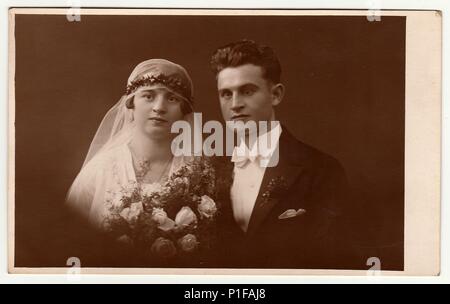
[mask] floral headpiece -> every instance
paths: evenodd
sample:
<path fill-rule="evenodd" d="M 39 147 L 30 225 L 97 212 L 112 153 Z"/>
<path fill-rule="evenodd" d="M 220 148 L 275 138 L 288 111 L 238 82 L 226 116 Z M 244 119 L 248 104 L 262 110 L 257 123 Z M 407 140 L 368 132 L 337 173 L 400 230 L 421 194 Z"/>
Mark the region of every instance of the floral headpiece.
<path fill-rule="evenodd" d="M 169 76 L 162 74 L 157 75 L 148 75 L 138 79 L 130 83 L 126 88 L 126 94 L 128 95 L 136 91 L 140 87 L 154 84 L 159 83 L 164 85 L 175 92 L 184 97 L 191 103 L 193 102 L 193 98 L 190 94 L 190 88 L 185 84 L 178 78 L 173 76 Z"/>
<path fill-rule="evenodd" d="M 139 87 L 157 84 L 161 84 L 165 86 L 169 89 L 183 97 L 192 105 L 193 103 L 193 87 L 192 82 L 187 72 L 183 67 L 179 65 L 164 59 L 151 59 L 140 63 L 139 65 L 135 67 L 128 80 L 128 84 L 126 88 L 126 94 L 129 95 L 135 92 Z"/>

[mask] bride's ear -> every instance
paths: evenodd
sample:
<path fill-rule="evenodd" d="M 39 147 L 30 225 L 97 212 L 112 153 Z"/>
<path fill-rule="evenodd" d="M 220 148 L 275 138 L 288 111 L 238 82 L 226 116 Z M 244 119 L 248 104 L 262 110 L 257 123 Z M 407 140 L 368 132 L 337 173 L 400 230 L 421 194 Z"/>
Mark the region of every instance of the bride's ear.
<path fill-rule="evenodd" d="M 132 97 L 126 100 L 125 105 L 127 109 L 128 114 L 128 118 L 130 122 L 134 121 L 134 96 L 132 96 Z"/>
<path fill-rule="evenodd" d="M 127 99 L 125 104 L 128 109 L 134 109 L 134 96 L 130 97 L 132 98 Z"/>
<path fill-rule="evenodd" d="M 134 120 L 134 109 L 126 109 L 126 121 L 131 122 L 135 121 Z"/>

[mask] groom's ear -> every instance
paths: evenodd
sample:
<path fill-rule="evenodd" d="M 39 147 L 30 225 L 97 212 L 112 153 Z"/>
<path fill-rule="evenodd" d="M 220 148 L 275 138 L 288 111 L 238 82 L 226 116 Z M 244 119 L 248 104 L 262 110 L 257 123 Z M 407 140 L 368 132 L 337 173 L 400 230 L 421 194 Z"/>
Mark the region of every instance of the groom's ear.
<path fill-rule="evenodd" d="M 272 100 L 272 104 L 273 106 L 277 106 L 282 100 L 284 96 L 285 90 L 285 88 L 283 84 L 280 83 L 272 85 L 271 90 Z"/>

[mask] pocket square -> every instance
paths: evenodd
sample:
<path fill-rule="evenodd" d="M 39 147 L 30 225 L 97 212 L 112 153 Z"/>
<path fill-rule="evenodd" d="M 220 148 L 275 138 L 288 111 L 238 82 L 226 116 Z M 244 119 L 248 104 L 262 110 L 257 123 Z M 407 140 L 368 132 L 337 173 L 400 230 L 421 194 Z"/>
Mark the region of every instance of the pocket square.
<path fill-rule="evenodd" d="M 306 210 L 301 208 L 297 210 L 293 209 L 289 209 L 284 212 L 277 217 L 280 219 L 285 219 L 295 217 L 303 214 L 306 213 Z"/>

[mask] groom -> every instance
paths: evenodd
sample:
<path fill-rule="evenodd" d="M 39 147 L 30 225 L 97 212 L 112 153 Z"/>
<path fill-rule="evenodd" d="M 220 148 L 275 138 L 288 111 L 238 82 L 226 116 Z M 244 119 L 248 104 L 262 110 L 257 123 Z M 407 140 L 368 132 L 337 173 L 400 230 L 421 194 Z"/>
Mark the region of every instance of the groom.
<path fill-rule="evenodd" d="M 279 119 L 275 114 L 274 108 L 283 101 L 284 87 L 280 82 L 281 69 L 279 61 L 272 49 L 248 40 L 241 40 L 217 49 L 211 60 L 211 65 L 216 77 L 221 110 L 225 121 L 248 123 L 268 122 L 269 130 L 264 133 L 258 130 L 256 140 L 252 140 L 251 131 L 245 130 L 240 134 L 245 134 L 243 140 L 236 146 L 232 157 L 224 157 L 218 164 L 218 181 L 222 188 L 221 245 L 222 267 L 243 268 L 346 268 L 352 264 L 352 257 L 348 254 L 352 245 L 348 238 L 348 223 L 345 219 L 347 200 L 347 182 L 344 170 L 336 159 L 296 139 L 283 124 L 269 123 Z M 256 141 L 266 139 L 272 144 L 263 153 L 257 148 Z M 244 156 L 236 151 L 247 151 Z"/>

